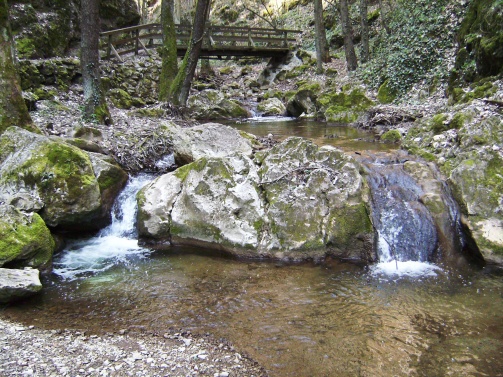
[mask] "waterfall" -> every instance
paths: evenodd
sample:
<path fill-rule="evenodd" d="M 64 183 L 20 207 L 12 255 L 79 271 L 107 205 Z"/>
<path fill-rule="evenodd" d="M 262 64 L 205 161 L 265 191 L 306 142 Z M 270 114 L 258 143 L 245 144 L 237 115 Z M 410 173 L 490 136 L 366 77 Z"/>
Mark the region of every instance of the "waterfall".
<path fill-rule="evenodd" d="M 77 277 L 106 270 L 120 262 L 126 262 L 132 256 L 142 256 L 150 251 L 138 246 L 135 223 L 137 206 L 136 201 L 136 193 L 153 178 L 149 175 L 140 175 L 130 179 L 122 192 L 117 198 L 112 211 L 112 221 L 110 225 L 100 231 L 96 236 L 89 239 L 69 241 L 64 251 L 54 259 L 54 273 L 65 279 L 73 279 Z"/>
<path fill-rule="evenodd" d="M 422 202 L 421 197 L 424 193 L 419 184 L 403 170 L 403 163 L 370 163 L 366 164 L 368 176 L 367 178 L 371 192 L 372 219 L 375 230 L 375 241 L 379 263 L 372 268 L 374 272 L 396 275 L 430 275 L 440 268 L 431 264 L 439 249 L 439 241 L 435 220 L 430 212 Z"/>

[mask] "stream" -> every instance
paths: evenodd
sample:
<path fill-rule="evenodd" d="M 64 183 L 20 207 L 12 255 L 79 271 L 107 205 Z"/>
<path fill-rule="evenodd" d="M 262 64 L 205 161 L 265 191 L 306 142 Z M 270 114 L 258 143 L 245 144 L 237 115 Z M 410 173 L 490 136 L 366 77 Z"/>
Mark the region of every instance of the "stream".
<path fill-rule="evenodd" d="M 263 365 L 272 377 L 332 376 L 503 376 L 503 272 L 496 268 L 469 266 L 451 269 L 429 263 L 427 255 L 412 255 L 393 262 L 404 264 L 400 270 L 385 268 L 392 259 L 388 251 L 380 264 L 368 266 L 328 259 L 322 263 L 285 264 L 280 262 L 246 261 L 216 255 L 207 250 L 194 248 L 173 248 L 162 251 L 148 250 L 137 245 L 134 223 L 135 192 L 153 177 L 141 176 L 132 179 L 117 202 L 113 223 L 91 239 L 71 241 L 65 251 L 56 257 L 54 273 L 44 278 L 45 288 L 41 294 L 16 305 L 9 306 L 0 313 L 10 319 L 48 329 L 75 328 L 98 334 L 126 329 L 133 333 L 145 331 L 162 334 L 170 330 L 184 329 L 228 340 Z M 293 134 L 310 138 L 319 143 L 342 146 L 349 153 L 356 150 L 389 151 L 394 147 L 373 142 L 372 136 L 353 129 L 286 120 L 282 122 L 253 122 L 235 125 L 240 129 L 262 136 L 271 134 L 280 139 Z M 383 228 L 379 232 L 389 241 L 395 232 Z M 427 233 L 419 241 L 427 244 L 433 236 Z M 383 222 L 395 213 L 388 207 L 389 214 L 381 218 Z"/>

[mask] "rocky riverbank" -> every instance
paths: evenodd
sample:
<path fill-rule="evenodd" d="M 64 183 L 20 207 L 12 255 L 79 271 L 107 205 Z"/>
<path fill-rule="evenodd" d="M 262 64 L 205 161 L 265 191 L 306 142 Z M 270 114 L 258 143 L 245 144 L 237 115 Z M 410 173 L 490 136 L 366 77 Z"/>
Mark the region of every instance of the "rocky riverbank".
<path fill-rule="evenodd" d="M 181 333 L 171 332 L 155 334 L 151 333 L 131 333 L 124 329 L 101 335 L 90 334 L 82 330 L 45 330 L 8 321 L 0 318 L 0 375 L 7 376 L 147 376 L 213 376 L 217 377 L 236 376 L 258 377 L 267 375 L 264 369 L 248 357 L 239 353 L 229 343 L 216 341 L 210 337 L 194 337 L 189 333 Z"/>

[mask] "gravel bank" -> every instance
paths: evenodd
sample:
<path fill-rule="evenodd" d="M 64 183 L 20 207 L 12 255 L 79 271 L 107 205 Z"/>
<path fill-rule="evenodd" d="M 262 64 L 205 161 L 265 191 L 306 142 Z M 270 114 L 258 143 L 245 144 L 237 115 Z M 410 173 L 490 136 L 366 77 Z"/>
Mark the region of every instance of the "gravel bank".
<path fill-rule="evenodd" d="M 151 334 L 131 334 L 123 330 L 101 336 L 94 335 L 75 330 L 45 330 L 13 323 L 0 318 L 0 376 L 156 376 L 210 376 L 215 377 L 236 376 L 267 376 L 266 372 L 255 362 L 239 353 L 231 345 L 215 342 L 212 338 L 200 337 L 193 337 L 189 334 L 177 333 L 158 336 Z"/>

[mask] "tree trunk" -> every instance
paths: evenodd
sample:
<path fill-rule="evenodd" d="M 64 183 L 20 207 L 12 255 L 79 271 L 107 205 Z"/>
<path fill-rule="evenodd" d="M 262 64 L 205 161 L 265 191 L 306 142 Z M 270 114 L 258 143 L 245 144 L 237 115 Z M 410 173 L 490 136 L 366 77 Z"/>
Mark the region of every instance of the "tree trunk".
<path fill-rule="evenodd" d="M 7 0 L 0 0 L 0 96 L 0 135 L 10 126 L 17 126 L 35 132 L 40 133 L 33 123 L 30 116 L 22 95 L 19 76 L 15 57 L 9 20 Z"/>
<path fill-rule="evenodd" d="M 159 85 L 159 101 L 168 101 L 170 95 L 169 91 L 172 83 L 176 76 L 178 70 L 177 59 L 176 30 L 173 15 L 174 17 L 174 0 L 162 0 L 161 16 L 161 20 L 163 35 L 163 46 L 161 51 L 162 63 Z"/>
<path fill-rule="evenodd" d="M 361 36 L 361 61 L 366 63 L 369 59 L 369 36 L 368 13 L 368 0 L 360 0 Z"/>
<path fill-rule="evenodd" d="M 340 0 L 341 25 L 344 38 L 344 44 L 347 67 L 348 71 L 355 71 L 358 65 L 357 59 L 354 47 L 353 38 L 353 32 L 349 16 L 348 1 L 346 0 Z"/>
<path fill-rule="evenodd" d="M 391 34 L 391 30 L 389 27 L 387 17 L 387 11 L 385 11 L 383 1 L 381 0 L 379 0 L 380 14 L 380 18 L 382 27 L 386 30 L 387 34 L 389 35 Z"/>
<path fill-rule="evenodd" d="M 323 9 L 322 0 L 314 0 L 314 9 L 315 31 L 315 39 L 317 59 L 317 73 L 320 74 L 323 72 L 323 67 L 322 63 L 329 62 L 329 52 L 327 43 L 326 38 L 326 34 L 323 19 Z"/>
<path fill-rule="evenodd" d="M 210 63 L 210 60 L 208 59 L 201 59 L 200 76 L 203 77 L 208 77 L 216 75 Z"/>
<path fill-rule="evenodd" d="M 81 60 L 82 78 L 84 93 L 84 105 L 83 116 L 86 121 L 96 121 L 102 124 L 109 124 L 111 121 L 109 112 L 101 85 L 101 81 L 99 63 L 99 35 L 100 29 L 99 6 L 99 0 L 81 0 Z"/>
<path fill-rule="evenodd" d="M 193 26 L 190 41 L 188 48 L 177 75 L 170 88 L 171 100 L 174 105 L 185 106 L 188 98 L 191 85 L 197 65 L 203 42 L 203 37 L 205 29 L 205 24 L 209 14 L 210 4 L 210 0 L 197 0 L 196 9 L 194 17 Z"/>

